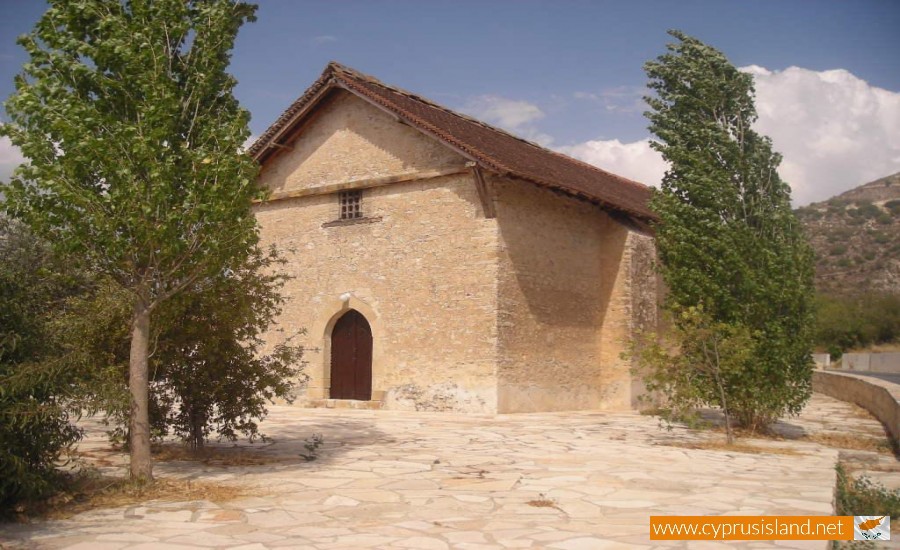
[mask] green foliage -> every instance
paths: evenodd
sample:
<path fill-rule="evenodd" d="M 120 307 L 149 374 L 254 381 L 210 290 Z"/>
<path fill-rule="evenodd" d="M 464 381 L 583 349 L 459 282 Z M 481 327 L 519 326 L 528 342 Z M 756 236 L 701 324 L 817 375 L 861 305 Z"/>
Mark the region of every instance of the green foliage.
<path fill-rule="evenodd" d="M 283 300 L 279 292 L 284 278 L 271 272 L 277 259 L 273 253 L 257 252 L 245 261 L 226 269 L 217 277 L 206 280 L 199 286 L 173 300 L 159 315 L 159 324 L 163 328 L 152 364 L 153 370 L 154 426 L 164 433 L 171 431 L 195 447 L 201 447 L 212 432 L 219 438 L 234 440 L 241 434 L 252 439 L 260 434 L 255 420 L 266 416 L 266 404 L 278 397 L 291 402 L 294 385 L 305 381 L 301 366 L 302 348 L 286 342 L 277 346 L 269 353 L 264 353 L 261 336 L 281 310 Z"/>
<path fill-rule="evenodd" d="M 253 7 L 229 1 L 139 0 L 123 3 L 117 0 L 54 0 L 32 33 L 18 39 L 31 58 L 16 79 L 16 93 L 4 104 L 11 121 L 0 129 L 29 159 L 4 190 L 10 208 L 38 232 L 53 239 L 54 244 L 84 256 L 91 265 L 115 279 L 124 288 L 145 293 L 145 299 L 154 302 L 202 275 L 216 272 L 223 258 L 246 252 L 255 241 L 255 222 L 248 205 L 261 194 L 253 182 L 255 163 L 238 152 L 248 135 L 247 116 L 231 93 L 236 82 L 226 71 L 235 35 L 243 20 L 252 17 Z"/>
<path fill-rule="evenodd" d="M 742 383 L 726 387 L 736 420 L 750 427 L 762 426 L 785 414 L 797 414 L 810 395 L 812 302 L 812 252 L 790 207 L 790 188 L 776 174 L 781 157 L 772 151 L 770 140 L 751 130 L 756 117 L 752 76 L 737 70 L 720 52 L 678 31 L 670 32 L 679 41 L 668 46 L 669 52 L 644 66 L 656 96 L 646 98 L 651 131 L 660 139 L 653 145 L 671 165 L 650 204 L 658 214 L 657 239 L 662 274 L 669 290 L 666 307 L 672 312 L 677 334 L 684 338 L 690 323 L 680 326 L 683 312 L 699 307 L 717 332 L 726 327 L 752 341 L 751 360 L 725 360 L 729 364 L 743 364 Z M 708 378 L 697 377 L 697 395 L 709 396 Z"/>
<path fill-rule="evenodd" d="M 875 219 L 882 211 L 875 205 L 870 202 L 861 202 L 857 201 L 857 208 L 853 209 L 848 209 L 847 213 L 853 217 L 859 217 L 867 219 Z"/>
<path fill-rule="evenodd" d="M 900 199 L 888 200 L 884 205 L 887 210 L 895 217 L 900 215 Z"/>
<path fill-rule="evenodd" d="M 837 480 L 835 496 L 835 515 L 853 516 L 858 515 L 868 515 L 897 517 L 900 512 L 900 490 L 889 489 L 865 476 L 857 477 L 853 476 L 846 471 L 842 464 L 838 463 L 836 467 Z M 838 549 L 857 549 L 876 550 L 884 545 L 876 541 L 833 541 L 832 547 Z"/>
<path fill-rule="evenodd" d="M 55 466 L 69 446 L 80 439 L 82 433 L 69 422 L 73 409 L 69 404 L 77 372 L 58 358 L 58 352 L 51 339 L 49 325 L 68 297 L 81 291 L 81 281 L 76 277 L 67 276 L 64 264 L 55 258 L 47 247 L 20 224 L 0 215 L 0 305 L 0 511 L 21 500 L 39 497 L 51 490 L 58 477 Z"/>
<path fill-rule="evenodd" d="M 837 474 L 837 488 L 835 498 L 836 515 L 885 515 L 895 518 L 900 516 L 900 490 L 894 490 L 888 489 L 864 476 L 856 478 L 850 475 L 840 463 L 835 467 Z"/>
<path fill-rule="evenodd" d="M 721 409 L 725 414 L 728 442 L 733 443 L 732 426 L 733 411 L 752 410 L 757 399 L 753 387 L 754 381 L 747 376 L 753 372 L 755 344 L 752 336 L 745 327 L 715 321 L 699 307 L 690 306 L 679 310 L 678 318 L 672 320 L 672 331 L 660 341 L 651 341 L 641 346 L 634 346 L 630 352 L 639 370 L 645 373 L 644 382 L 649 393 L 666 395 L 669 404 L 661 416 L 669 422 L 691 417 L 693 411 L 701 407 L 711 405 Z"/>
<path fill-rule="evenodd" d="M 302 369 L 302 349 L 287 342 L 276 347 L 269 353 L 264 353 L 260 337 L 280 311 L 283 300 L 280 291 L 285 277 L 275 272 L 279 262 L 273 251 L 265 253 L 257 248 L 250 257 L 221 271 L 218 277 L 206 278 L 161 306 L 156 317 L 153 354 L 150 360 L 151 383 L 150 410 L 152 433 L 156 438 L 173 433 L 197 448 L 212 436 L 233 441 L 241 434 L 252 439 L 260 435 L 256 421 L 266 416 L 266 404 L 277 398 L 291 400 L 295 385 L 306 381 Z M 114 428 L 111 434 L 120 441 L 127 433 L 129 402 L 125 385 L 129 351 L 127 323 L 130 316 L 130 296 L 115 284 L 99 285 L 96 292 L 69 301 L 68 310 L 57 322 L 69 362 L 94 373 L 92 390 L 81 405 L 88 409 L 105 411 Z"/>
<path fill-rule="evenodd" d="M 816 208 L 812 207 L 802 207 L 795 210 L 795 214 L 799 219 L 807 221 L 815 221 L 820 219 L 823 217 L 823 213 Z"/>
<path fill-rule="evenodd" d="M 226 72 L 237 33 L 244 22 L 254 18 L 255 6 L 234 0 L 53 0 L 31 33 L 18 39 L 30 58 L 15 81 L 16 91 L 4 105 L 11 122 L 0 126 L 0 132 L 20 148 L 28 163 L 18 168 L 10 184 L 1 186 L 9 213 L 27 223 L 38 234 L 98 274 L 108 278 L 131 294 L 132 328 L 130 371 L 132 431 L 132 477 L 151 477 L 147 412 L 147 363 L 151 313 L 165 301 L 206 278 L 215 277 L 232 259 L 249 257 L 258 240 L 251 201 L 264 195 L 255 182 L 256 164 L 240 150 L 248 135 L 248 113 L 240 107 L 232 92 L 237 81 Z"/>
<path fill-rule="evenodd" d="M 848 239 L 854 235 L 857 231 L 844 227 L 836 227 L 829 230 L 827 234 L 830 239 L 837 240 L 844 240 Z"/>
<path fill-rule="evenodd" d="M 837 352 L 859 349 L 874 345 L 894 343 L 900 342 L 900 295 L 884 292 L 867 292 L 851 295 L 835 295 L 819 294 L 816 298 L 816 310 L 815 343 L 819 348 Z"/>

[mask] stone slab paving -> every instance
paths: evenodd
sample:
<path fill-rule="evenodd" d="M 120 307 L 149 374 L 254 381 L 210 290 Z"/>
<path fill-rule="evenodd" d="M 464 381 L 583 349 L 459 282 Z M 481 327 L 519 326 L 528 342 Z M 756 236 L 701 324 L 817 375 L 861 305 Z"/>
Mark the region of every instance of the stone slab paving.
<path fill-rule="evenodd" d="M 789 447 L 797 454 L 724 452 L 671 446 L 711 437 L 679 428 L 663 431 L 655 418 L 632 413 L 588 412 L 486 416 L 416 412 L 316 409 L 275 406 L 261 427 L 275 442 L 257 448 L 270 462 L 262 465 L 225 467 L 188 462 L 158 463 L 155 474 L 254 487 L 253 496 L 226 502 L 146 502 L 136 506 L 92 511 L 64 520 L 25 525 L 0 525 L 0 546 L 7 548 L 125 549 L 234 548 L 257 550 L 280 548 L 500 549 L 511 548 L 546 548 L 558 550 L 648 548 L 827 548 L 825 541 L 729 543 L 649 541 L 649 515 L 764 514 L 831 515 L 837 451 L 804 441 L 758 442 L 773 449 Z M 817 395 L 801 417 L 785 425 L 788 431 L 821 429 L 822 421 L 866 423 L 845 405 Z M 120 471 L 125 459 L 107 447 L 98 422 L 87 422 L 91 435 L 80 447 L 103 470 Z M 319 432 L 326 438 L 314 462 L 302 460 L 303 440 Z"/>

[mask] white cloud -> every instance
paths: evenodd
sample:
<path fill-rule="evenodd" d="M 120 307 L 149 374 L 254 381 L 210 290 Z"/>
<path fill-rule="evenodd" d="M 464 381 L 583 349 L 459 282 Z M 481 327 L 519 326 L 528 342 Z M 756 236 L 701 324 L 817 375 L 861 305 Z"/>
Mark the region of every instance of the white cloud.
<path fill-rule="evenodd" d="M 900 171 L 900 94 L 872 86 L 845 70 L 814 71 L 796 67 L 774 72 L 755 65 L 741 69 L 754 75 L 756 86 L 756 104 L 759 115 L 755 130 L 772 138 L 774 147 L 784 158 L 779 171 L 783 179 L 791 185 L 794 204 L 801 205 L 823 200 L 864 183 Z M 614 140 L 594 140 L 558 149 L 565 153 L 608 170 L 650 185 L 658 185 L 666 169 L 661 156 L 650 148 L 648 140 L 625 143 Z M 575 95 L 581 99 L 602 100 L 602 96 L 582 92 Z"/>
<path fill-rule="evenodd" d="M 547 146 L 553 141 L 552 137 L 537 130 L 533 123 L 545 117 L 544 112 L 536 105 L 527 101 L 510 99 L 494 95 L 482 95 L 470 99 L 460 108 L 461 112 L 468 114 L 475 118 L 489 123 L 542 145 Z"/>
<path fill-rule="evenodd" d="M 257 140 L 260 136 L 251 134 L 244 142 L 242 145 L 241 149 L 245 151 L 249 149 Z"/>
<path fill-rule="evenodd" d="M 754 129 L 772 138 L 774 147 L 784 158 L 779 173 L 792 186 L 794 203 L 800 205 L 823 200 L 866 182 L 900 171 L 900 93 L 877 88 L 843 69 L 820 71 L 791 67 L 781 71 L 772 71 L 756 66 L 741 68 L 754 76 L 759 117 Z"/>
<path fill-rule="evenodd" d="M 571 146 L 556 148 L 561 152 L 611 172 L 648 185 L 658 187 L 667 168 L 667 163 L 663 160 L 661 155 L 650 147 L 650 140 L 646 139 L 628 143 L 623 143 L 616 139 L 611 140 L 593 140 Z"/>
<path fill-rule="evenodd" d="M 16 146 L 11 143 L 8 137 L 0 137 L 0 182 L 7 182 L 10 178 L 14 169 L 25 160 L 20 151 Z"/>

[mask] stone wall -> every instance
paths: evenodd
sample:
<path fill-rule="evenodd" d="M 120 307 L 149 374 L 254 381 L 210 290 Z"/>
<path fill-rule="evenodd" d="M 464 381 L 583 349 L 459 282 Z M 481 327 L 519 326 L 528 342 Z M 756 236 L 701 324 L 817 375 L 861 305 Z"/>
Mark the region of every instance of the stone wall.
<path fill-rule="evenodd" d="M 462 173 L 407 181 L 381 187 L 365 188 L 366 179 L 420 171 L 438 166 L 463 165 L 463 160 L 442 148 L 435 150 L 433 141 L 402 125 L 358 99 L 345 95 L 316 117 L 292 151 L 283 153 L 262 177 L 274 189 L 326 187 L 344 178 L 363 183 L 363 223 L 334 223 L 339 214 L 337 193 L 316 194 L 265 203 L 256 207 L 263 245 L 276 244 L 287 259 L 286 270 L 292 278 L 285 287 L 287 302 L 275 329 L 266 337 L 271 346 L 300 328 L 308 331 L 301 341 L 307 346 L 308 373 L 312 376 L 305 396 L 310 399 L 328 398 L 331 327 L 348 307 L 359 310 L 368 320 L 373 330 L 373 399 L 385 401 L 390 408 L 449 409 L 490 412 L 496 410 L 496 280 L 497 233 L 495 220 L 484 217 L 472 174 Z M 352 296 L 346 305 L 339 297 L 346 292 Z"/>
<path fill-rule="evenodd" d="M 632 382 L 628 364 L 619 357 L 636 324 L 633 315 L 637 307 L 647 319 L 656 315 L 647 311 L 645 298 L 632 293 L 633 270 L 646 256 L 645 239 L 594 205 L 555 193 L 526 182 L 492 178 L 501 241 L 498 310 L 499 358 L 498 367 L 498 411 L 507 412 L 588 409 L 625 409 L 631 406 Z"/>
<path fill-rule="evenodd" d="M 816 369 L 813 374 L 813 390 L 838 399 L 854 403 L 864 408 L 870 412 L 884 424 L 896 444 L 900 439 L 900 385 L 873 378 L 857 376 L 845 373 L 828 372 Z"/>
<path fill-rule="evenodd" d="M 348 92 L 336 90 L 333 97 L 320 107 L 313 120 L 303 127 L 297 139 L 290 145 L 292 149 L 283 151 L 275 157 L 267 160 L 260 173 L 260 182 L 275 192 L 293 191 L 346 183 L 358 180 L 409 174 L 413 176 L 422 171 L 443 169 L 464 164 L 465 160 L 435 140 L 427 139 L 419 132 L 403 124 Z"/>
<path fill-rule="evenodd" d="M 654 252 L 652 239 L 593 204 L 541 188 L 532 183 L 487 175 L 487 197 L 493 202 L 496 218 L 488 217 L 472 173 L 462 157 L 353 95 L 339 91 L 306 122 L 297 140 L 265 163 L 260 178 L 274 193 L 271 200 L 256 207 L 263 245 L 276 244 L 286 260 L 285 308 L 266 340 L 270 347 L 302 329 L 310 382 L 300 400 L 319 402 L 330 397 L 330 333 L 336 321 L 351 307 L 366 316 L 373 333 L 373 398 L 388 408 L 482 412 L 512 412 L 585 409 L 628 409 L 642 388 L 620 355 L 637 330 L 656 326 L 656 278 L 651 267 Z M 362 189 L 362 220 L 339 221 L 339 190 Z"/>

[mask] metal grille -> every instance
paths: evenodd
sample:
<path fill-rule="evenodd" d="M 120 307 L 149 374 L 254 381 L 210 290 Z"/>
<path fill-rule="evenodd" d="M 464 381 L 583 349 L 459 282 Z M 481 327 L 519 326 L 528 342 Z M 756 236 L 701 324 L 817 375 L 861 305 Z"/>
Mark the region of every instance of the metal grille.
<path fill-rule="evenodd" d="M 361 202 L 362 194 L 362 190 L 358 190 L 354 191 L 345 191 L 339 193 L 340 211 L 340 219 L 343 220 L 362 218 Z"/>

